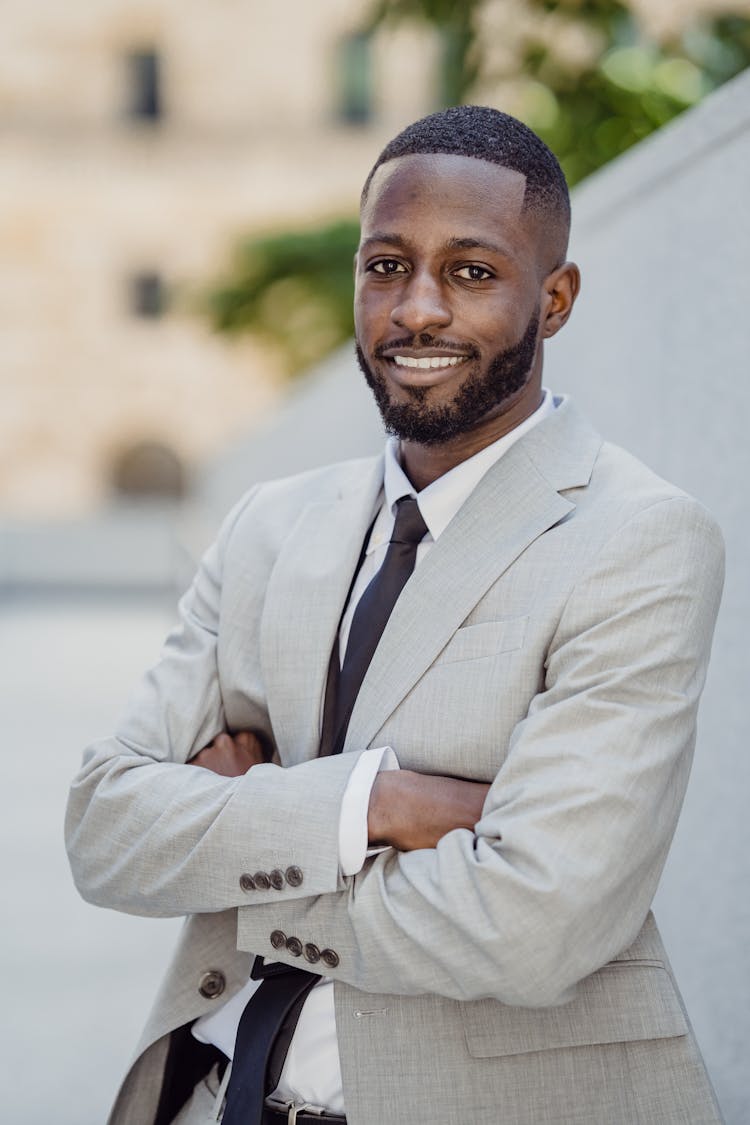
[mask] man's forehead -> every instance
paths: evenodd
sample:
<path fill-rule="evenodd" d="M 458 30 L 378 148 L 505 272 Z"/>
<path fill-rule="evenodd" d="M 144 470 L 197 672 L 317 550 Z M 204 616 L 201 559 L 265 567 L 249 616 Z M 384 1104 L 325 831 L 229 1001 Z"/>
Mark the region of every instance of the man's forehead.
<path fill-rule="evenodd" d="M 450 153 L 415 153 L 382 163 L 372 178 L 367 198 L 363 201 L 362 216 L 367 215 L 374 207 L 419 200 L 432 205 L 443 203 L 449 206 L 464 198 L 474 204 L 498 205 L 503 204 L 506 209 L 522 212 L 526 187 L 526 178 L 522 172 L 470 156 L 461 156 Z"/>
<path fill-rule="evenodd" d="M 384 163 L 375 171 L 361 214 L 363 239 L 381 230 L 397 232 L 402 221 L 407 221 L 411 230 L 416 222 L 430 229 L 445 224 L 453 235 L 482 235 L 527 225 L 524 204 L 526 177 L 521 172 L 477 158 L 440 153 L 436 154 L 410 154 Z"/>
<path fill-rule="evenodd" d="M 457 154 L 437 153 L 420 153 L 397 157 L 382 164 L 377 168 L 372 178 L 364 205 L 392 189 L 418 190 L 426 186 L 432 186 L 436 191 L 449 190 L 455 186 L 477 193 L 486 193 L 492 196 L 500 195 L 523 202 L 526 185 L 526 175 L 515 169 L 479 158 Z"/>

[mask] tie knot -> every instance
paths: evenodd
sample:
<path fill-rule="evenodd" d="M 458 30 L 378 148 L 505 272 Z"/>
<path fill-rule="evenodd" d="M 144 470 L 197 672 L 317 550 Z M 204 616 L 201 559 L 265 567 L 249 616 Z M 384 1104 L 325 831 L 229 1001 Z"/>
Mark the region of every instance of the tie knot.
<path fill-rule="evenodd" d="M 404 496 L 396 504 L 396 510 L 395 521 L 391 541 L 414 545 L 418 544 L 427 532 L 427 527 L 421 514 L 416 499 L 411 496 Z"/>

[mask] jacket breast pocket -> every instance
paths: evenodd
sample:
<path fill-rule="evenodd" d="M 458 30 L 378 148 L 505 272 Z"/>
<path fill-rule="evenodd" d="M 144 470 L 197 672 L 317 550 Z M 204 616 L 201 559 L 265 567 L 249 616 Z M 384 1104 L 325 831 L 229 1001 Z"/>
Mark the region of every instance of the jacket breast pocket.
<path fill-rule="evenodd" d="M 528 617 L 523 616 L 468 625 L 458 629 L 435 661 L 434 666 L 463 661 L 477 660 L 517 649 L 523 645 Z"/>
<path fill-rule="evenodd" d="M 574 999 L 564 1005 L 539 1009 L 509 1007 L 491 999 L 462 1004 L 462 1016 L 467 1047 L 470 1055 L 480 1058 L 514 1055 L 560 1048 L 667 1038 L 685 1035 L 688 1030 L 680 1002 L 668 971 L 659 963 L 612 962 L 579 984 Z"/>

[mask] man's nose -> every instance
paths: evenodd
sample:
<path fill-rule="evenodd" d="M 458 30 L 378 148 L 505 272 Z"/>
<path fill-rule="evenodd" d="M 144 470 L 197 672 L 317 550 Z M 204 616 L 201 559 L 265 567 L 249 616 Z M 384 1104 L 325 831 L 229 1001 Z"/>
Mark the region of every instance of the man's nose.
<path fill-rule="evenodd" d="M 417 333 L 439 327 L 443 328 L 450 324 L 452 319 L 452 312 L 441 282 L 426 272 L 414 273 L 400 292 L 399 299 L 391 314 L 392 322 L 410 333 Z"/>

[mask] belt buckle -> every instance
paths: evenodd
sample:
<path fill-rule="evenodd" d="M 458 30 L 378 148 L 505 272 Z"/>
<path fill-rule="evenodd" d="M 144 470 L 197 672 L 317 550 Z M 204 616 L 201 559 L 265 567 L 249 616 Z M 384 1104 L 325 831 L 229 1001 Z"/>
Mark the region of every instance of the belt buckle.
<path fill-rule="evenodd" d="M 294 1100 L 288 1103 L 269 1098 L 266 1101 L 266 1105 L 277 1112 L 282 1113 L 286 1112 L 287 1116 L 287 1125 L 297 1125 L 297 1118 L 299 1114 L 305 1111 L 309 1111 L 320 1116 L 324 1112 L 321 1107 L 317 1106 L 312 1103 L 296 1103 Z"/>

